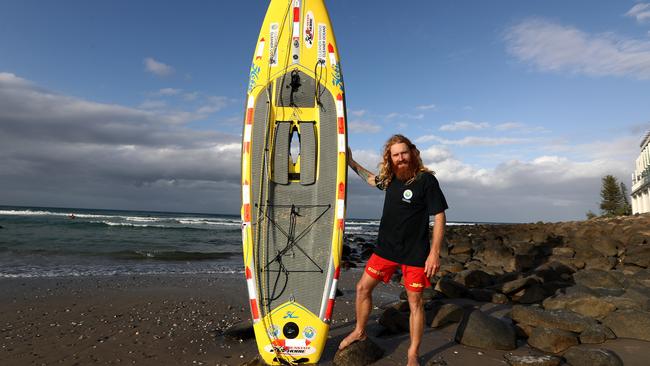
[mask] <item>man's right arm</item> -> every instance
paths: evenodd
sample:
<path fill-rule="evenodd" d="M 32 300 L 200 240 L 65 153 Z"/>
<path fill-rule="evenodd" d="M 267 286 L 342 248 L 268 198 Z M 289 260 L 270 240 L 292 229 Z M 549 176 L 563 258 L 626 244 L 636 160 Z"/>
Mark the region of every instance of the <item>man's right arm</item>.
<path fill-rule="evenodd" d="M 368 170 L 363 167 L 355 161 L 353 160 L 351 151 L 348 147 L 347 153 L 348 159 L 348 164 L 352 170 L 369 184 L 373 187 L 377 185 L 375 178 L 375 175 Z"/>

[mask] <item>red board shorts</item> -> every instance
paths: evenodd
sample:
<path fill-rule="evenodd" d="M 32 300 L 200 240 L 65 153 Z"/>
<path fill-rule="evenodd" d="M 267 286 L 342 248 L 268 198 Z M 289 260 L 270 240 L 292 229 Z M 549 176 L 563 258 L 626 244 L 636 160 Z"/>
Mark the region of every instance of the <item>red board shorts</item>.
<path fill-rule="evenodd" d="M 422 292 L 425 287 L 430 287 L 431 284 L 424 271 L 424 267 L 411 266 L 397 263 L 386 259 L 374 254 L 372 254 L 367 263 L 365 270 L 366 273 L 373 278 L 388 283 L 395 270 L 400 266 L 403 274 L 403 281 L 406 289 L 413 292 Z"/>

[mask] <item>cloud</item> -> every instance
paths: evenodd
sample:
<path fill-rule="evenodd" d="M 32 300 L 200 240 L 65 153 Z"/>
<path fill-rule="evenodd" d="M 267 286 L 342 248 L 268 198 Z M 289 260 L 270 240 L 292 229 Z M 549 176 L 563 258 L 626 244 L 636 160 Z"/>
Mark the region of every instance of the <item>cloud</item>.
<path fill-rule="evenodd" d="M 360 133 L 378 133 L 383 129 L 380 125 L 369 122 L 363 121 L 357 121 L 353 120 L 348 123 L 349 132 Z"/>
<path fill-rule="evenodd" d="M 155 94 L 155 95 L 164 96 L 172 96 L 180 94 L 182 91 L 181 89 L 169 88 L 165 88 L 158 90 Z"/>
<path fill-rule="evenodd" d="M 506 123 L 502 123 L 495 126 L 495 129 L 501 131 L 511 130 L 520 129 L 524 127 L 525 125 L 521 123 L 513 122 L 508 122 Z"/>
<path fill-rule="evenodd" d="M 193 130 L 176 123 L 178 116 L 158 114 L 148 110 L 94 102 L 55 93 L 9 73 L 0 73 L 0 167 L 0 179 L 3 183 L 0 200 L 6 204 L 53 205 L 68 207 L 91 207 L 176 210 L 191 210 L 205 212 L 237 212 L 238 201 L 240 137 L 215 131 Z M 218 108 L 222 100 L 214 98 L 212 108 Z"/>
<path fill-rule="evenodd" d="M 143 60 L 145 67 L 145 71 L 149 72 L 158 76 L 168 76 L 174 73 L 174 68 L 168 65 L 154 59 L 150 57 L 148 57 Z"/>
<path fill-rule="evenodd" d="M 353 111 L 348 111 L 350 115 L 351 115 L 355 117 L 361 117 L 365 115 L 367 111 L 365 110 L 355 110 Z"/>
<path fill-rule="evenodd" d="M 650 79 L 650 41 L 644 40 L 627 39 L 612 33 L 590 34 L 571 26 L 567 26 L 539 18 L 526 20 L 508 29 L 505 39 L 508 52 L 521 61 L 529 63 L 543 71 L 568 72 L 593 76 L 625 76 L 641 79 Z"/>
<path fill-rule="evenodd" d="M 478 130 L 485 129 L 490 127 L 490 123 L 481 122 L 483 123 L 477 123 L 469 121 L 457 121 L 459 122 L 454 122 L 450 124 L 446 124 L 440 127 L 439 130 L 444 131 L 457 131 Z"/>
<path fill-rule="evenodd" d="M 424 114 L 413 114 L 401 113 L 393 112 L 388 114 L 385 118 L 389 120 L 398 118 L 407 119 L 412 119 L 419 120 L 424 118 Z"/>
<path fill-rule="evenodd" d="M 587 210 L 597 211 L 597 204 L 599 197 L 601 177 L 607 174 L 613 174 L 624 182 L 629 172 L 624 162 L 629 161 L 630 157 L 623 153 L 608 157 L 594 154 L 581 161 L 558 155 L 541 155 L 528 160 L 515 159 L 502 162 L 491 170 L 470 165 L 460 160 L 445 146 L 433 145 L 422 150 L 421 155 L 425 164 L 435 171 L 450 206 L 449 217 L 455 219 L 495 222 L 510 222 L 533 221 L 551 218 L 556 221 L 582 219 Z M 612 143 L 611 148 L 620 147 L 627 142 L 628 136 Z"/>
<path fill-rule="evenodd" d="M 629 17 L 635 18 L 638 22 L 642 23 L 646 21 L 650 20 L 650 3 L 640 3 L 633 6 L 625 15 Z"/>
<path fill-rule="evenodd" d="M 423 135 L 414 141 L 418 143 L 424 143 L 434 141 L 446 145 L 471 146 L 491 146 L 506 145 L 528 143 L 531 139 L 516 138 L 500 137 L 496 138 L 492 137 L 483 137 L 469 136 L 459 139 L 448 139 L 433 135 Z"/>
<path fill-rule="evenodd" d="M 416 107 L 416 109 L 421 110 L 437 110 L 437 106 L 434 104 L 429 104 L 425 105 L 421 105 Z"/>

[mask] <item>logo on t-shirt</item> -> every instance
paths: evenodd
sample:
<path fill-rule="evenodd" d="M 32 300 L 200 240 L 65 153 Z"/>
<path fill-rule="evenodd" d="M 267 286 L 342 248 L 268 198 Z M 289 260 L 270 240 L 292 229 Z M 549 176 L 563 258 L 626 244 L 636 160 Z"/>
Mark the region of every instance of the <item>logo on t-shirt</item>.
<path fill-rule="evenodd" d="M 412 198 L 413 194 L 413 193 L 410 189 L 406 189 L 403 193 L 403 201 L 408 203 L 412 202 L 409 200 Z"/>

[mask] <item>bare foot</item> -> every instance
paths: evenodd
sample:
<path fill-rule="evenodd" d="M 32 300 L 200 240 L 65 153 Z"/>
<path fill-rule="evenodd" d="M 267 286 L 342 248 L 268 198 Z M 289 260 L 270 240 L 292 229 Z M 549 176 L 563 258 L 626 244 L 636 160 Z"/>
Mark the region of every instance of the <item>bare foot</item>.
<path fill-rule="evenodd" d="M 366 339 L 366 333 L 362 331 L 358 331 L 354 330 L 356 331 L 351 332 L 347 337 L 343 339 L 339 345 L 339 350 L 342 350 L 347 347 L 351 344 L 357 341 L 361 341 Z"/>
<path fill-rule="evenodd" d="M 416 354 L 414 354 L 409 352 L 407 366 L 420 366 L 419 360 L 419 356 Z"/>

